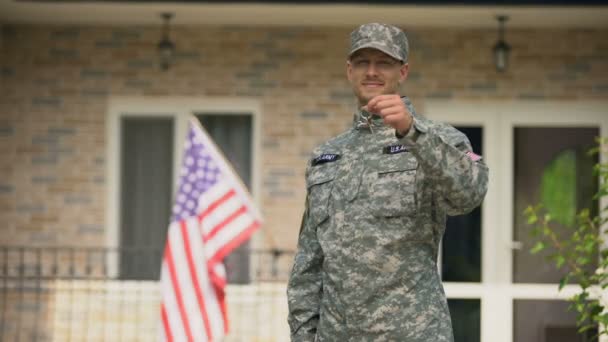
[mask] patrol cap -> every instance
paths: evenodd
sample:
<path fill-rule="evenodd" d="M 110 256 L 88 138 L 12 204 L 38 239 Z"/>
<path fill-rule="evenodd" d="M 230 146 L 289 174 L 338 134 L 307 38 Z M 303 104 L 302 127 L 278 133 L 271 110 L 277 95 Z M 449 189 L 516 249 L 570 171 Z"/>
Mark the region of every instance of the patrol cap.
<path fill-rule="evenodd" d="M 391 25 L 378 23 L 369 23 L 360 26 L 351 33 L 351 45 L 349 57 L 355 52 L 364 48 L 373 48 L 381 51 L 392 57 L 405 63 L 407 61 L 409 50 L 409 46 L 407 38 L 404 32 L 397 27 Z"/>

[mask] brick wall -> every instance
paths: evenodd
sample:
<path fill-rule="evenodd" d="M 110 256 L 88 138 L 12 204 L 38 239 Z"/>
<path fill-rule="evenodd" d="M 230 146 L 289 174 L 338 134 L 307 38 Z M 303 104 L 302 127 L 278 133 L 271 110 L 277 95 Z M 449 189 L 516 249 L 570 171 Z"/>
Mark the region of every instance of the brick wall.
<path fill-rule="evenodd" d="M 158 27 L 81 27 L 4 25 L 0 39 L 0 71 L 0 223 L 0 244 L 65 245 L 76 244 L 97 245 L 104 240 L 105 180 L 105 122 L 108 98 L 118 95 L 192 96 L 201 97 L 225 96 L 255 98 L 262 104 L 263 145 L 262 176 L 262 210 L 266 220 L 265 232 L 272 235 L 280 247 L 294 248 L 304 197 L 303 171 L 311 147 L 349 126 L 354 100 L 343 72 L 349 28 L 178 27 L 171 31 L 178 48 L 174 66 L 167 73 L 158 70 L 155 49 L 160 36 Z M 508 30 L 507 39 L 512 46 L 511 68 L 504 75 L 495 72 L 490 51 L 497 37 L 494 30 L 463 29 L 459 30 L 410 28 L 411 74 L 404 90 L 421 112 L 427 99 L 482 100 L 526 99 L 534 101 L 608 99 L 608 30 Z"/>

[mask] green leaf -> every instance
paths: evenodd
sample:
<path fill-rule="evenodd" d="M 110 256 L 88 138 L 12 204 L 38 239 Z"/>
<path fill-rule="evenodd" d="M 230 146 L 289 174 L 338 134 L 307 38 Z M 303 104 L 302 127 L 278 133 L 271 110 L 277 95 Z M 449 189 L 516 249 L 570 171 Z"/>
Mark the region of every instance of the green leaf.
<path fill-rule="evenodd" d="M 538 222 L 538 218 L 536 214 L 530 214 L 528 215 L 527 224 L 531 225 L 536 223 Z"/>
<path fill-rule="evenodd" d="M 539 253 L 541 251 L 546 247 L 544 242 L 542 241 L 538 241 L 535 245 L 530 251 L 530 253 L 535 254 Z"/>
<path fill-rule="evenodd" d="M 534 228 L 530 230 L 529 234 L 532 238 L 536 238 L 540 235 L 541 231 L 539 228 Z"/>
<path fill-rule="evenodd" d="M 569 280 L 569 275 L 566 275 L 560 279 L 559 288 L 560 291 L 568 284 Z"/>
<path fill-rule="evenodd" d="M 593 301 L 593 302 L 590 308 L 589 307 L 589 311 L 592 317 L 596 317 L 597 316 L 602 312 L 603 308 L 603 307 L 598 304 L 597 301 Z"/>
<path fill-rule="evenodd" d="M 600 151 L 600 150 L 599 146 L 595 146 L 597 147 L 594 147 L 588 150 L 587 153 L 588 156 L 592 156 L 599 153 Z"/>
<path fill-rule="evenodd" d="M 565 257 L 561 255 L 558 255 L 555 257 L 556 267 L 559 269 L 563 266 L 566 261 Z"/>

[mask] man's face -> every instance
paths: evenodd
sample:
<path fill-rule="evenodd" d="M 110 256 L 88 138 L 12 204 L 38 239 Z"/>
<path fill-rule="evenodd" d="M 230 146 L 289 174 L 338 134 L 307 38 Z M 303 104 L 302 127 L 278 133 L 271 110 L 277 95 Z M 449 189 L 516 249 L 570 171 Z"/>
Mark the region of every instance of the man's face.
<path fill-rule="evenodd" d="M 374 96 L 385 94 L 398 94 L 399 84 L 407 78 L 409 65 L 407 63 L 403 64 L 399 61 L 384 53 L 378 50 L 370 48 L 366 48 L 355 52 L 347 62 L 347 76 L 359 101 L 360 106 L 365 106 Z"/>

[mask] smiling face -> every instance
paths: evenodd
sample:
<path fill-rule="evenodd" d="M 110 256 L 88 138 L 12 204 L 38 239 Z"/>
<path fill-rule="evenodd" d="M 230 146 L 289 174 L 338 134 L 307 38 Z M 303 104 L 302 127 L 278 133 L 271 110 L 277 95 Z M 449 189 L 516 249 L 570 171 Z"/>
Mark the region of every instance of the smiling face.
<path fill-rule="evenodd" d="M 374 97 L 378 95 L 389 94 L 398 94 L 399 84 L 407 78 L 409 66 L 407 63 L 403 64 L 401 62 L 378 50 L 370 48 L 366 48 L 355 52 L 347 62 L 347 76 L 359 101 L 360 106 L 364 106 Z"/>

